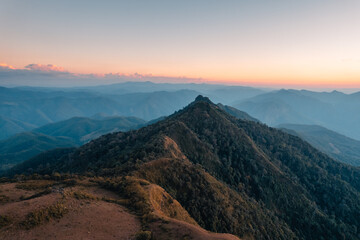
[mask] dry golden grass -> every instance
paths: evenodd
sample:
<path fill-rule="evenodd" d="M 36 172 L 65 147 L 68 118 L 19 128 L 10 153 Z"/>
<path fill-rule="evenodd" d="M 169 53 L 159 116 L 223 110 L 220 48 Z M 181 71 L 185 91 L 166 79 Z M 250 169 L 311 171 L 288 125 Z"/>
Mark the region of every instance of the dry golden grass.
<path fill-rule="evenodd" d="M 71 196 L 72 196 L 77 199 L 80 200 L 97 200 L 99 199 L 95 196 L 84 191 L 73 191 L 72 193 L 71 191 Z"/>
<path fill-rule="evenodd" d="M 27 181 L 18 183 L 16 186 L 16 188 L 26 190 L 34 190 L 45 189 L 54 185 L 55 183 L 54 181 L 48 180 L 29 180 Z"/>
<path fill-rule="evenodd" d="M 37 226 L 50 221 L 52 219 L 59 219 L 63 217 L 68 211 L 68 210 L 64 204 L 60 202 L 57 202 L 56 204 L 49 206 L 48 207 L 31 212 L 27 215 L 25 220 L 20 223 L 20 225 L 26 229 L 30 229 Z"/>
<path fill-rule="evenodd" d="M 167 217 L 190 223 L 194 225 L 198 226 L 197 222 L 192 218 L 189 214 L 181 205 L 178 201 L 174 199 L 162 188 L 156 185 L 151 185 L 147 188 L 149 196 L 149 200 L 153 209 L 153 212 L 157 214 L 162 217 Z"/>

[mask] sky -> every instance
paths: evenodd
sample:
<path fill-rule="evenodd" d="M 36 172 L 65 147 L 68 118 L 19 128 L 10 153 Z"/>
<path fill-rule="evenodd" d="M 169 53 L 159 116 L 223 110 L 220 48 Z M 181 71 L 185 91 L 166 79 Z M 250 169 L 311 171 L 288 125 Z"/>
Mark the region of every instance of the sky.
<path fill-rule="evenodd" d="M 28 77 L 41 75 L 45 79 L 56 79 L 58 84 L 61 78 L 86 82 L 110 79 L 158 79 L 171 82 L 202 82 L 260 86 L 360 88 L 360 1 L 356 0 L 251 0 L 245 1 L 233 0 L 119 0 L 115 1 L 69 0 L 58 1 L 52 0 L 0 0 L 0 84 L 20 84 L 19 77 L 31 79 L 26 83 L 31 84 L 34 78 Z"/>

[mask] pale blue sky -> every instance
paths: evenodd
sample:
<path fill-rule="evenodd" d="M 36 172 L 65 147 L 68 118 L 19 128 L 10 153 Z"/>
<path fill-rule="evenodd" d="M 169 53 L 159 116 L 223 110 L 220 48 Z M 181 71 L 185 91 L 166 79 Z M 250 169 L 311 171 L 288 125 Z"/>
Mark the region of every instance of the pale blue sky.
<path fill-rule="evenodd" d="M 33 1 L 0 0 L 0 62 L 20 68 L 32 63 L 41 64 L 54 64 L 74 73 L 95 73 L 102 74 L 111 72 L 129 74 L 136 73 L 169 76 L 185 76 L 220 81 L 232 81 L 247 83 L 280 84 L 287 82 L 309 84 L 315 82 L 319 84 L 336 84 L 359 85 L 360 73 L 360 1 L 309 0 L 297 1 L 286 0 L 272 1 L 268 0 L 254 1 L 201 0 L 185 1 L 136 0 L 122 1 Z"/>

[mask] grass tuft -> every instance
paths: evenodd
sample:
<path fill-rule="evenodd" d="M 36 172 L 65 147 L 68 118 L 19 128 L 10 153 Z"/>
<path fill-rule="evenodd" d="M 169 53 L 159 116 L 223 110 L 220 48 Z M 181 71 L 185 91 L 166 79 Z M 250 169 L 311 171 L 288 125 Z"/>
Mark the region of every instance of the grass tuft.
<path fill-rule="evenodd" d="M 52 219 L 59 219 L 63 217 L 68 211 L 64 204 L 63 204 L 59 202 L 55 204 L 45 208 L 38 210 L 32 212 L 27 215 L 25 220 L 20 223 L 20 225 L 26 229 L 30 229 L 42 224 L 48 222 Z"/>

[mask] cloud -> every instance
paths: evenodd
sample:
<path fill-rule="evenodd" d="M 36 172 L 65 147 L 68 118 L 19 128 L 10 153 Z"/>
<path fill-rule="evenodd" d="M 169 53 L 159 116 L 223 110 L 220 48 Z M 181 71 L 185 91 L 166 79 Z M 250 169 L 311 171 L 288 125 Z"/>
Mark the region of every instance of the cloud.
<path fill-rule="evenodd" d="M 22 68 L 16 68 L 4 63 L 0 63 L 0 86 L 55 86 L 59 87 L 74 86 L 84 86 L 110 84 L 131 81 L 150 81 L 160 83 L 166 83 L 171 82 L 175 83 L 198 82 L 202 82 L 202 79 L 182 77 L 177 77 L 157 76 L 150 74 L 141 74 L 137 73 L 129 74 L 118 73 L 98 74 L 84 74 L 72 73 L 59 66 L 48 64 L 30 64 Z"/>
<path fill-rule="evenodd" d="M 49 64 L 45 65 L 41 64 L 30 64 L 26 66 L 25 65 L 25 69 L 36 71 L 47 72 L 66 72 L 64 68 L 55 65 Z"/>
<path fill-rule="evenodd" d="M 16 69 L 14 67 L 5 63 L 0 63 L 0 69 L 8 69 L 11 70 L 9 69 L 13 70 Z"/>

